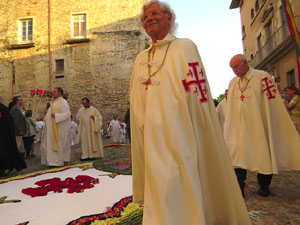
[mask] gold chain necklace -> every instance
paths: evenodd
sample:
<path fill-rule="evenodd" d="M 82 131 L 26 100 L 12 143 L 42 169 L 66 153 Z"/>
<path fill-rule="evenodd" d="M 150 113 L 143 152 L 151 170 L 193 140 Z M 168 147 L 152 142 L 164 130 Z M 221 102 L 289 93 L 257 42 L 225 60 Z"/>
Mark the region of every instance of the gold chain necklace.
<path fill-rule="evenodd" d="M 251 79 L 247 80 L 247 81 L 246 85 L 242 88 L 241 89 L 240 83 L 241 79 L 239 79 L 238 83 L 239 89 L 241 93 L 241 96 L 240 97 L 242 101 L 243 101 L 245 97 L 243 93 L 244 93 L 244 92 L 247 88 L 248 84 L 250 80 Z"/>
<path fill-rule="evenodd" d="M 161 64 L 157 70 L 153 73 L 151 74 L 150 56 L 151 52 L 150 54 L 151 51 L 149 49 L 148 54 L 148 78 L 146 82 L 144 83 L 146 86 L 145 90 L 146 90 L 148 89 L 148 85 L 152 84 L 151 83 L 151 77 L 152 77 L 161 69 L 163 64 L 164 64 L 168 51 L 170 46 L 173 41 L 169 43 L 166 50 L 163 60 Z"/>

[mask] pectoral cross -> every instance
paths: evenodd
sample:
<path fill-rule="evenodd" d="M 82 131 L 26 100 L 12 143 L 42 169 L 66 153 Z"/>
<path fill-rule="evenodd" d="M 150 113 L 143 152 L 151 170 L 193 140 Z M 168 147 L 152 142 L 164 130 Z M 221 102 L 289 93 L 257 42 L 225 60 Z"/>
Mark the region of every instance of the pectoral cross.
<path fill-rule="evenodd" d="M 151 83 L 151 81 L 150 76 L 144 84 L 146 85 L 145 90 L 148 90 L 148 85 L 152 84 Z"/>
<path fill-rule="evenodd" d="M 242 93 L 242 95 L 240 97 L 243 102 L 245 98 L 245 97 Z"/>

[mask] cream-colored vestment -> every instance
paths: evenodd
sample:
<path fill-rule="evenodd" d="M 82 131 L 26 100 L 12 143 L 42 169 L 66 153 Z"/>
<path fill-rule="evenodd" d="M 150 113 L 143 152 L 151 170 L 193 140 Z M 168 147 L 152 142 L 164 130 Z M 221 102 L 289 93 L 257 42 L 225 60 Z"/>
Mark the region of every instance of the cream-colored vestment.
<path fill-rule="evenodd" d="M 71 145 L 73 145 L 77 144 L 76 142 L 77 140 L 76 141 L 77 132 L 77 128 L 78 126 L 76 122 L 75 121 L 71 121 Z"/>
<path fill-rule="evenodd" d="M 120 122 L 117 120 L 113 119 L 110 123 L 111 137 L 114 143 L 115 143 L 119 142 L 120 138 Z"/>
<path fill-rule="evenodd" d="M 137 56 L 132 73 L 130 93 L 130 115 L 132 140 L 133 184 L 133 193 L 134 201 L 138 203 L 144 203 L 143 225 L 214 225 L 218 224 L 239 225 L 249 225 L 250 221 L 227 151 L 210 92 L 203 65 L 196 47 L 193 42 L 187 39 L 177 39 L 169 34 L 165 38 L 143 51 Z M 151 73 L 158 71 L 151 79 L 151 85 L 144 85 L 148 78 L 148 65 L 151 65 Z"/>
<path fill-rule="evenodd" d="M 295 127 L 292 122 L 270 75 L 266 72 L 250 68 L 241 81 L 239 87 L 239 81 L 241 78 L 236 77 L 230 82 L 228 94 L 228 103 L 225 121 L 224 136 L 234 168 L 236 167 L 258 172 L 262 174 L 275 174 L 279 171 L 296 170 L 300 170 L 300 139 Z M 242 94 L 240 89 L 244 88 L 245 84 L 247 87 Z"/>
<path fill-rule="evenodd" d="M 81 144 L 82 154 L 81 158 L 83 159 L 90 158 L 100 157 L 104 157 L 102 142 L 101 136 L 102 118 L 101 114 L 100 113 L 97 109 L 92 106 L 88 107 L 90 108 L 82 108 L 82 110 L 80 110 L 80 121 L 78 129 L 79 131 L 79 139 Z M 94 116 L 94 119 L 91 118 L 91 116 Z"/>
<path fill-rule="evenodd" d="M 53 130 L 51 113 L 51 109 L 49 108 L 45 117 L 45 124 L 41 146 L 41 160 L 42 164 L 46 164 L 50 166 L 63 166 L 64 162 L 70 162 L 71 140 L 71 136 L 70 132 L 71 126 L 71 113 L 69 107 L 69 105 L 67 101 L 61 97 L 58 97 L 53 103 L 53 107 L 57 113 L 55 113 L 55 119 L 58 132 L 58 151 L 53 150 Z"/>
<path fill-rule="evenodd" d="M 225 116 L 227 108 L 227 99 L 223 99 L 218 105 L 216 108 L 217 113 L 219 120 L 222 130 L 223 132 L 224 130 Z"/>

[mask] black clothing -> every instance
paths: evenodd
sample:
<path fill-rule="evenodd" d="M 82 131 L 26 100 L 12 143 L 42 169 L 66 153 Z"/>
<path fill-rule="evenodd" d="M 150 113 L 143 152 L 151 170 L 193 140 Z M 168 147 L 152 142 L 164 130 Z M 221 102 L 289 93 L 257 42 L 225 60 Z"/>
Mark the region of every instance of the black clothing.
<path fill-rule="evenodd" d="M 257 180 L 260 187 L 258 194 L 259 194 L 266 197 L 266 196 L 270 195 L 269 185 L 271 184 L 273 174 L 262 174 L 258 173 L 257 176 Z M 245 182 L 247 174 L 247 170 L 239 168 L 236 168 L 235 171 L 240 188 L 243 196 L 244 196 L 244 192 Z"/>
<path fill-rule="evenodd" d="M 23 137 L 23 141 L 26 154 L 26 157 L 30 157 L 31 153 L 31 148 L 34 142 L 34 136 L 29 136 L 31 137 Z"/>
<path fill-rule="evenodd" d="M 6 169 L 11 170 L 15 169 L 19 171 L 20 170 L 26 168 L 26 164 L 22 158 L 18 150 L 17 144 L 16 143 L 16 139 L 14 127 L 14 123 L 7 107 L 4 105 L 0 103 L 0 173 Z"/>
<path fill-rule="evenodd" d="M 129 142 L 131 142 L 131 138 L 130 127 L 130 110 L 129 107 L 125 115 L 125 119 L 124 119 L 127 126 L 126 127 L 127 135 L 128 133 Z"/>

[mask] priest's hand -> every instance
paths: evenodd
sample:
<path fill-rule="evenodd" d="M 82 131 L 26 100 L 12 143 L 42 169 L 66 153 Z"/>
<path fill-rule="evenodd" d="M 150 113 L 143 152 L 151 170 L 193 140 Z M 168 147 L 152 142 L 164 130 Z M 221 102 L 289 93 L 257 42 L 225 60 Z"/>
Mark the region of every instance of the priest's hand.
<path fill-rule="evenodd" d="M 93 115 L 89 117 L 92 117 L 90 118 L 94 120 L 94 116 Z"/>
<path fill-rule="evenodd" d="M 55 118 L 55 114 L 52 113 L 51 116 L 53 118 Z"/>

